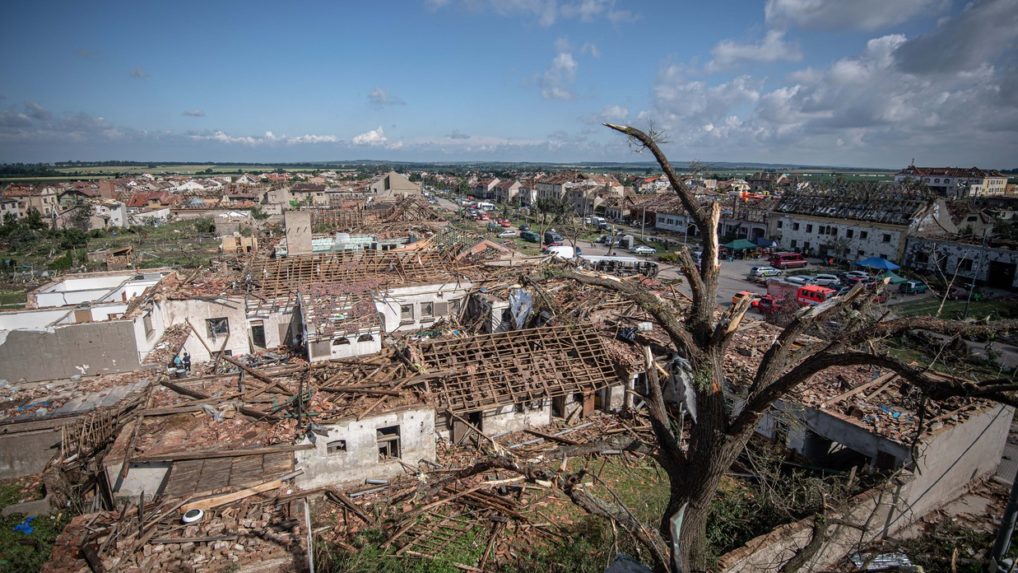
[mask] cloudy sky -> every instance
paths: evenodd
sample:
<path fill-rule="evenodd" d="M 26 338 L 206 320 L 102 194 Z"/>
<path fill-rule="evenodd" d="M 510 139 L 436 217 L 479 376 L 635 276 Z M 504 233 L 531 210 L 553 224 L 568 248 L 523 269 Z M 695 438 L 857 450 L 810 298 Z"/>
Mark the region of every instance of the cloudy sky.
<path fill-rule="evenodd" d="M 647 160 L 599 124 L 606 121 L 656 128 L 667 138 L 666 149 L 675 160 L 785 162 L 898 168 L 909 164 L 1018 168 L 1018 0 L 788 0 L 701 2 L 610 0 L 408 0 L 401 2 L 39 2 L 8 5 L 0 50 L 0 162 L 82 160 L 293 161 L 350 159 L 608 161 Z"/>

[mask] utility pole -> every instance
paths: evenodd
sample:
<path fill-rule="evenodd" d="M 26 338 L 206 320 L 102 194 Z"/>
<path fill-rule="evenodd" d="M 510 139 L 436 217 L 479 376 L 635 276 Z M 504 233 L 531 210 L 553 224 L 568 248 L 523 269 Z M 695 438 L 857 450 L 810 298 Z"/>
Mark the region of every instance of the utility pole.
<path fill-rule="evenodd" d="M 1012 538 L 1018 516 L 1018 476 L 1015 476 L 1006 508 L 991 554 L 990 573 L 1006 573 L 1009 568 L 1003 561 L 1010 548 Z"/>
<path fill-rule="evenodd" d="M 982 262 L 986 255 L 987 237 L 989 229 L 985 229 L 980 246 L 981 246 L 981 250 L 977 253 L 977 257 L 973 257 L 973 262 L 977 263 L 973 270 L 970 287 L 967 296 L 962 318 L 964 319 L 968 317 L 969 306 L 971 302 L 975 288 L 977 279 L 982 267 Z"/>

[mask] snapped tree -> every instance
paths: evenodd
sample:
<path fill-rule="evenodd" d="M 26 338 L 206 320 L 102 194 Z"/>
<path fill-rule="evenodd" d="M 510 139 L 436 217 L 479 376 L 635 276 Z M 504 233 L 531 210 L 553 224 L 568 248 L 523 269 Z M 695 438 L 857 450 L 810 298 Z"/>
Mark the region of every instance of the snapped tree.
<path fill-rule="evenodd" d="M 689 362 L 697 414 L 682 448 L 674 408 L 663 400 L 664 384 L 648 355 L 646 366 L 648 385 L 647 405 L 655 440 L 653 455 L 669 478 L 669 500 L 655 532 L 642 525 L 620 501 L 597 499 L 582 487 L 583 472 L 570 474 L 525 464 L 500 454 L 452 477 L 462 477 L 495 467 L 516 471 L 530 478 L 550 481 L 585 511 L 614 520 L 648 550 L 657 570 L 702 572 L 711 567 L 705 532 L 720 482 L 745 447 L 762 416 L 777 402 L 816 374 L 835 366 L 871 365 L 893 371 L 922 391 L 925 400 L 942 400 L 957 396 L 982 398 L 1015 405 L 1018 386 L 1008 379 L 968 382 L 931 376 L 927 368 L 907 364 L 880 350 L 879 340 L 912 331 L 924 331 L 958 336 L 991 335 L 1018 328 L 1018 321 L 978 322 L 952 321 L 926 317 L 891 318 L 873 309 L 874 294 L 858 284 L 852 291 L 819 305 L 800 309 L 767 349 L 749 383 L 736 400 L 723 372 L 729 346 L 751 304 L 747 297 L 726 310 L 717 306 L 720 203 L 701 204 L 684 184 L 651 134 L 629 126 L 605 124 L 653 154 L 685 209 L 700 230 L 701 263 L 698 267 L 687 250 L 678 251 L 679 267 L 691 290 L 689 304 L 680 306 L 662 298 L 638 284 L 587 273 L 571 272 L 568 276 L 579 282 L 620 292 L 653 317 L 669 337 L 675 352 Z M 803 338 L 816 327 L 833 323 L 841 326 L 820 340 Z M 815 542 L 805 550 L 817 551 L 825 536 L 818 529 Z M 801 555 L 783 571 L 789 571 L 807 560 Z M 679 530 L 672 530 L 680 509 L 683 513 Z M 632 442 L 610 446 L 619 449 L 637 447 Z"/>

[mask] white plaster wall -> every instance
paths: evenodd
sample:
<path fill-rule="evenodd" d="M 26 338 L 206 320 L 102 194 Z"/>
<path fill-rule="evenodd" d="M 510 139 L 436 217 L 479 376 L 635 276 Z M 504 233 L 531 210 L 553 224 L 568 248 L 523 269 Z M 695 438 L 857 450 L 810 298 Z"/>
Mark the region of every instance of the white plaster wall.
<path fill-rule="evenodd" d="M 44 293 L 38 293 L 36 297 L 38 308 L 58 307 L 69 305 L 75 305 L 86 302 L 90 302 L 100 300 L 109 292 L 109 288 L 97 288 L 99 289 L 50 292 Z"/>
<path fill-rule="evenodd" d="M 6 330 L 27 329 L 42 329 L 57 322 L 67 315 L 71 311 L 61 308 L 59 309 L 4 312 L 0 313 L 0 331 Z"/>
<path fill-rule="evenodd" d="M 433 320 L 422 322 L 420 303 L 427 302 L 449 302 L 449 313 L 454 312 L 452 300 L 459 299 L 461 308 L 465 301 L 465 297 L 471 286 L 470 282 L 460 282 L 395 288 L 381 294 L 376 298 L 375 305 L 378 312 L 382 315 L 385 332 L 416 330 L 436 322 L 440 317 L 436 315 Z M 400 306 L 407 304 L 414 304 L 414 317 L 413 322 L 401 323 Z"/>
<path fill-rule="evenodd" d="M 252 321 L 261 320 L 265 329 L 266 348 L 274 348 L 280 346 L 292 346 L 292 340 L 284 340 L 285 334 L 285 328 L 281 337 L 280 329 L 280 325 L 284 325 L 288 327 L 293 319 L 293 312 L 276 312 L 274 313 L 252 314 L 248 316 L 248 322 L 250 326 Z"/>
<path fill-rule="evenodd" d="M 249 330 L 243 298 L 225 298 L 220 302 L 192 300 L 166 300 L 162 305 L 164 323 L 168 325 L 185 324 L 188 318 L 198 332 L 201 340 L 192 332 L 185 343 L 184 348 L 190 354 L 193 364 L 207 361 L 212 358 L 201 341 L 202 340 L 214 351 L 219 351 L 223 346 L 226 335 L 221 335 L 213 339 L 207 335 L 206 319 L 227 317 L 229 324 L 229 339 L 225 350 L 231 351 L 233 356 L 248 354 L 250 350 L 248 335 Z"/>
<path fill-rule="evenodd" d="M 154 304 L 150 311 L 151 315 L 152 332 L 146 333 L 144 318 L 145 312 L 143 312 L 133 319 L 133 327 L 137 346 L 139 354 L 139 360 L 143 360 L 153 349 L 165 332 L 166 324 L 162 307 L 158 304 Z"/>
<path fill-rule="evenodd" d="M 403 466 L 397 461 L 380 462 L 376 434 L 378 428 L 396 426 L 400 428 L 401 451 L 400 461 L 414 467 L 422 458 L 434 462 L 436 458 L 435 443 L 435 412 L 429 408 L 417 408 L 368 417 L 360 421 L 353 419 L 325 426 L 328 437 L 316 436 L 315 449 L 295 451 L 296 462 L 305 472 L 297 478 L 297 486 L 302 489 L 311 489 L 324 486 L 362 482 L 366 479 L 387 479 L 403 473 Z M 336 440 L 346 440 L 346 452 L 327 454 L 327 444 Z M 310 439 L 305 438 L 301 443 L 310 443 Z"/>
<path fill-rule="evenodd" d="M 327 356 L 317 357 L 312 357 L 310 361 L 314 362 L 335 359 L 340 359 L 377 353 L 381 351 L 382 341 L 382 335 L 380 330 L 374 330 L 369 333 L 363 333 L 371 335 L 371 341 L 359 341 L 360 334 L 347 336 L 345 338 L 351 343 L 337 345 L 331 343 L 331 354 Z M 333 341 L 338 337 L 334 336 Z"/>
<path fill-rule="evenodd" d="M 169 472 L 171 466 L 170 462 L 131 463 L 128 475 L 122 482 L 118 480 L 123 461 L 105 466 L 109 482 L 113 487 L 115 497 L 137 500 L 143 491 L 147 500 L 151 499 L 156 493 Z"/>
<path fill-rule="evenodd" d="M 551 399 L 544 399 L 541 407 L 537 409 L 532 409 L 527 405 L 523 405 L 523 412 L 518 412 L 514 404 L 483 412 L 482 417 L 481 430 L 486 435 L 492 436 L 498 434 L 515 432 L 531 428 L 537 428 L 550 425 L 551 421 Z"/>
<path fill-rule="evenodd" d="M 785 215 L 780 217 L 781 229 L 772 229 L 780 238 L 779 244 L 782 249 L 804 249 L 804 245 L 808 242 L 812 253 L 818 253 L 821 245 L 847 242 L 848 250 L 847 259 L 852 260 L 874 256 L 882 256 L 892 261 L 898 261 L 900 253 L 903 249 L 907 230 L 903 228 L 870 224 L 859 221 L 847 224 L 838 223 L 834 220 L 807 217 L 799 215 Z M 837 235 L 819 234 L 819 226 L 832 226 L 837 229 Z M 890 242 L 884 242 L 882 237 L 886 234 L 890 236 Z M 847 238 L 847 230 L 852 230 L 853 237 Z M 864 231 L 867 235 L 866 239 L 861 238 Z M 796 222 L 799 226 L 798 230 L 794 229 Z"/>
<path fill-rule="evenodd" d="M 79 290 L 100 289 L 111 289 L 118 286 L 125 281 L 135 275 L 132 273 L 123 273 L 121 274 L 96 276 L 90 277 L 67 278 L 39 292 L 75 291 Z"/>

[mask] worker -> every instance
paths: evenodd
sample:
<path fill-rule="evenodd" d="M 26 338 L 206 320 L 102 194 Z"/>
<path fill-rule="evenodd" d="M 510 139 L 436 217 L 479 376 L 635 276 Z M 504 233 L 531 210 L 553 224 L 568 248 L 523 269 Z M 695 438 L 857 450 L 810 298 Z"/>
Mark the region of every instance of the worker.
<path fill-rule="evenodd" d="M 175 370 L 174 374 L 178 377 L 180 376 L 183 369 L 183 361 L 182 357 L 178 354 L 176 354 L 173 359 L 173 366 Z"/>
<path fill-rule="evenodd" d="M 184 370 L 189 374 L 191 370 L 191 357 L 189 353 L 184 349 L 183 356 L 183 361 L 182 359 Z"/>

